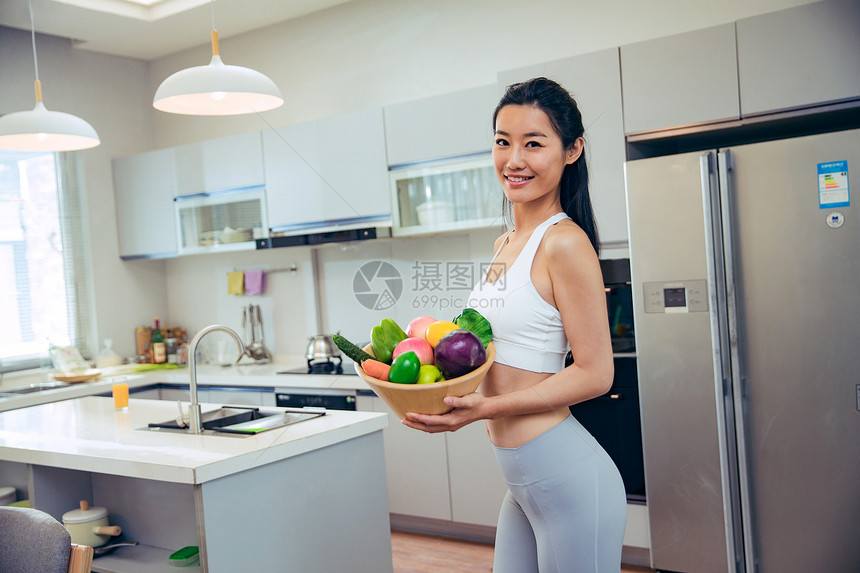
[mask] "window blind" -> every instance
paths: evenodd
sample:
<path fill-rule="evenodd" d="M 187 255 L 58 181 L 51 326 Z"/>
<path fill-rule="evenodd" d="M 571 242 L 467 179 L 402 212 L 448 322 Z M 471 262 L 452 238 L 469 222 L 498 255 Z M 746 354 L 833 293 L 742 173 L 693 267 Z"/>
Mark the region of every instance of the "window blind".
<path fill-rule="evenodd" d="M 91 329 L 93 305 L 84 190 L 82 182 L 80 155 L 75 152 L 57 153 L 0 151 L 0 318 L 0 372 L 47 365 L 49 345 L 74 346 L 86 357 L 92 357 Z"/>

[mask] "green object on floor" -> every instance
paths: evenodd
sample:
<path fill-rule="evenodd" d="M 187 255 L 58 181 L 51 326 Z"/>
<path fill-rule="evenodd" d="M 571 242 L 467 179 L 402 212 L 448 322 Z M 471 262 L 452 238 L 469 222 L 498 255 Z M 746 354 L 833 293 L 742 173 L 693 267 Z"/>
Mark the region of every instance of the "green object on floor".
<path fill-rule="evenodd" d="M 26 500 L 17 501 L 10 504 L 8 505 L 12 507 L 17 507 L 30 508 L 30 503 L 29 499 L 24 499 Z"/>
<path fill-rule="evenodd" d="M 169 555 L 169 562 L 172 566 L 181 567 L 189 566 L 199 562 L 199 550 L 198 546 L 187 546 Z"/>

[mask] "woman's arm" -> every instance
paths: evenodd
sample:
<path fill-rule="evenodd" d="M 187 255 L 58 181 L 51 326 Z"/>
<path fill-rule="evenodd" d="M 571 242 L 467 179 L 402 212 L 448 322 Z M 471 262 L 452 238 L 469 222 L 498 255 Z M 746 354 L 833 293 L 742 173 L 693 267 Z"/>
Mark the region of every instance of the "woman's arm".
<path fill-rule="evenodd" d="M 543 412 L 564 408 L 603 394 L 611 387 L 613 375 L 613 362 L 604 287 L 598 259 L 585 234 L 575 225 L 560 225 L 545 235 L 544 246 L 554 302 L 561 315 L 563 325 L 574 356 L 574 364 L 524 389 L 496 396 L 486 397 L 476 393 L 459 398 L 449 397 L 444 400 L 455 409 L 447 414 L 434 416 L 409 413 L 403 423 L 413 428 L 431 432 L 452 431 L 477 420 Z"/>

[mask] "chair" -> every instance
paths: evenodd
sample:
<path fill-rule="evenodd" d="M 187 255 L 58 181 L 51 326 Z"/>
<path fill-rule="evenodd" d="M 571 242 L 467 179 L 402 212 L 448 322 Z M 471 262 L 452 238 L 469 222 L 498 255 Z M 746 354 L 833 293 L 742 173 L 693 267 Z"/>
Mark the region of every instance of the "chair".
<path fill-rule="evenodd" d="M 71 536 L 62 524 L 46 513 L 35 509 L 3 506 L 0 510 L 0 572 L 31 573 L 90 573 L 93 555 L 93 547 L 71 544 Z"/>

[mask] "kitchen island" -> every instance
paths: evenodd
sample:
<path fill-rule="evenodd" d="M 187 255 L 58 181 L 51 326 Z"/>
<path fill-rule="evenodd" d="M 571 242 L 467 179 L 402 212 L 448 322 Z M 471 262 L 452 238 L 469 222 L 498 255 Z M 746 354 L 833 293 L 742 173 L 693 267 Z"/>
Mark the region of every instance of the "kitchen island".
<path fill-rule="evenodd" d="M 140 542 L 137 547 L 126 547 L 94 560 L 93 571 L 139 573 L 176 571 L 167 563 L 170 553 L 187 545 L 200 546 L 202 570 L 214 573 L 241 571 L 363 572 L 376 573 L 392 570 L 382 430 L 387 423 L 386 415 L 367 412 L 329 411 L 323 416 L 246 437 L 209 432 L 199 435 L 147 428 L 148 423 L 173 419 L 178 413 L 174 402 L 131 399 L 128 411 L 116 411 L 111 398 L 87 397 L 0 412 L 0 474 L 25 476 L 31 505 L 61 520 L 63 513 L 76 507 L 81 498 L 108 509 L 112 525 L 121 525 L 124 540 Z M 220 407 L 215 404 L 204 404 L 204 412 Z"/>

